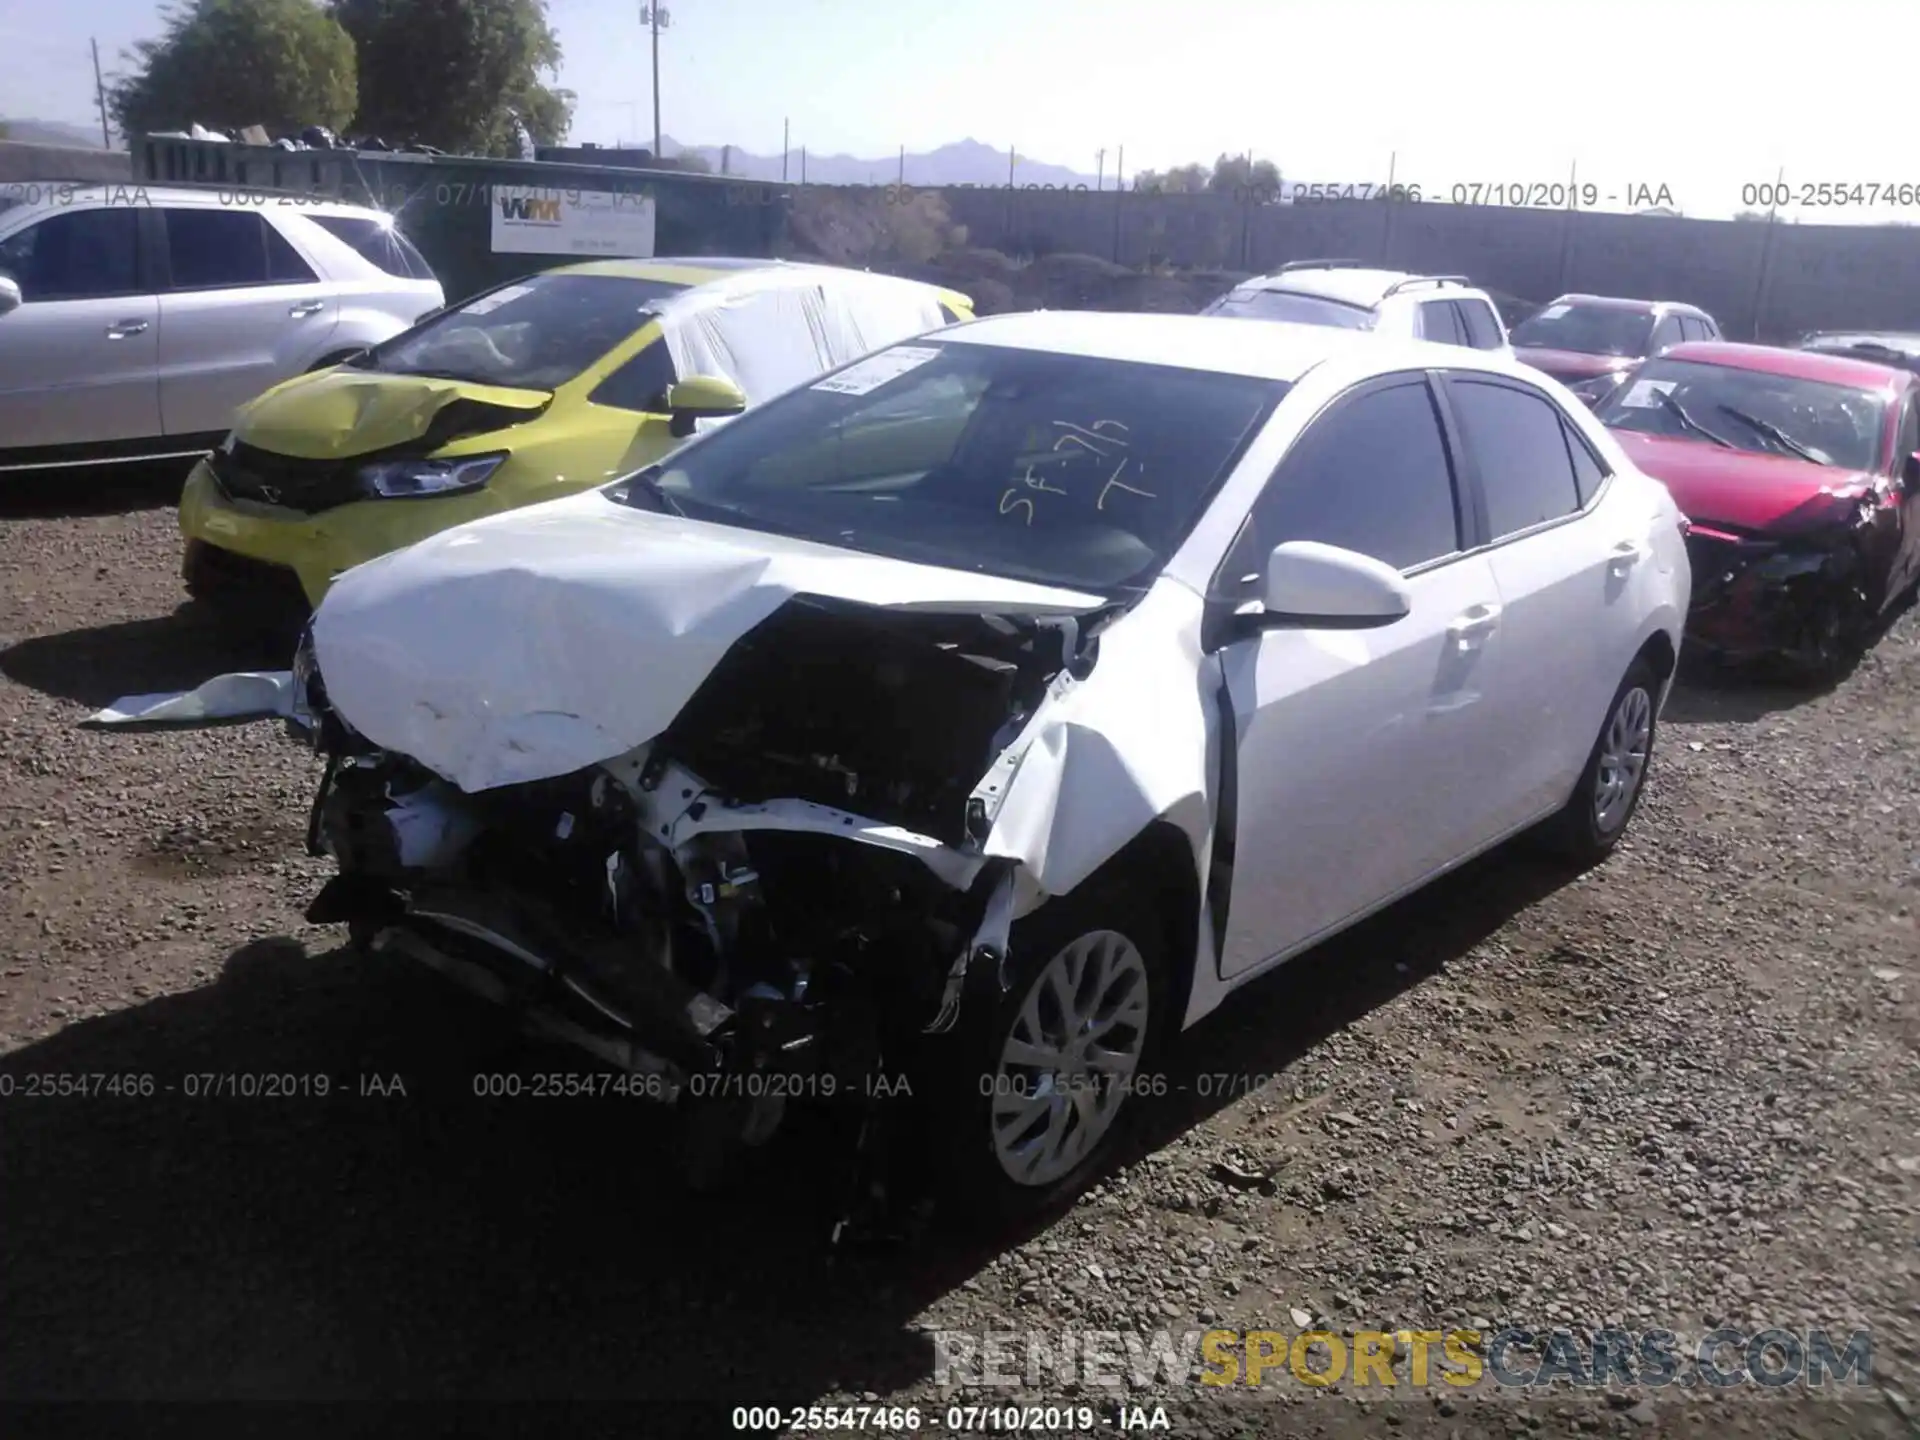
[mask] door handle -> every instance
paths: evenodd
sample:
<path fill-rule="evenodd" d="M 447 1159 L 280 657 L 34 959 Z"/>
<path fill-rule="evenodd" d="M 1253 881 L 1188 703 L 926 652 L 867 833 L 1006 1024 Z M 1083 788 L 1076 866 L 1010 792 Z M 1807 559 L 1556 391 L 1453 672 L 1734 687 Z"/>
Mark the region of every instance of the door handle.
<path fill-rule="evenodd" d="M 106 337 L 111 340 L 117 340 L 144 333 L 149 327 L 149 323 L 143 320 L 134 319 L 117 322 L 109 327 L 106 332 Z"/>
<path fill-rule="evenodd" d="M 1476 649 L 1497 626 L 1502 607 L 1496 604 L 1482 604 L 1474 606 L 1454 619 L 1447 627 L 1447 635 L 1452 640 L 1457 651 L 1464 652 Z"/>
<path fill-rule="evenodd" d="M 297 304 L 290 308 L 289 315 L 294 318 L 302 318 L 316 314 L 325 309 L 325 301 L 313 301 Z"/>
<path fill-rule="evenodd" d="M 1609 557 L 1609 568 L 1615 574 L 1625 574 L 1645 557 L 1646 549 L 1638 542 L 1630 539 L 1621 541 L 1613 547 Z"/>

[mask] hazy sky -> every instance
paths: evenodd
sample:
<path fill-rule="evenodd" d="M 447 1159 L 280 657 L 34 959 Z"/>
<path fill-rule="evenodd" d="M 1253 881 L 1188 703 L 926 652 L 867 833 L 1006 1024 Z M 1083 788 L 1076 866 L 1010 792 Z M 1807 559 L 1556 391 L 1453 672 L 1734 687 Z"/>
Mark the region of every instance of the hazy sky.
<path fill-rule="evenodd" d="M 1103 146 L 1109 175 L 1123 146 L 1127 173 L 1247 150 L 1276 162 L 1290 179 L 1385 182 L 1392 156 L 1395 180 L 1443 192 L 1455 184 L 1564 182 L 1571 166 L 1624 208 L 1629 187 L 1665 187 L 1688 214 L 1725 215 L 1748 205 L 1741 187 L 1775 180 L 1920 187 L 1920 158 L 1898 113 L 1907 58 L 1920 53 L 1920 7 L 1907 0 L 1794 0 L 1761 7 L 1708 0 L 1530 0 L 1296 0 L 1292 3 L 1106 0 L 667 0 L 672 23 L 662 38 L 663 129 L 678 140 L 778 153 L 786 118 L 796 147 L 879 156 L 971 138 L 1091 172 Z M 109 69 L 127 44 L 159 29 L 153 0 L 0 0 L 0 114 L 92 123 L 89 37 L 97 37 Z M 552 0 L 551 13 L 567 55 L 561 82 L 579 94 L 574 140 L 646 142 L 651 133 L 650 59 L 635 0 Z M 1806 222 L 1920 217 L 1920 203 L 1870 214 L 1852 206 L 1800 211 Z"/>

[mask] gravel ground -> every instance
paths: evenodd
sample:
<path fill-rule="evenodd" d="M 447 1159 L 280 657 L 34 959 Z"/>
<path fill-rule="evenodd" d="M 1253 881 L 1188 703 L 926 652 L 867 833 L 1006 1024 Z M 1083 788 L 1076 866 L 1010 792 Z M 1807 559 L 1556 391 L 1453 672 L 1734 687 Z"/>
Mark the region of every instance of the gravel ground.
<path fill-rule="evenodd" d="M 326 873 L 300 846 L 317 765 L 269 726 L 136 736 L 75 729 L 90 707 L 283 656 L 233 649 L 177 609 L 179 549 L 164 480 L 28 493 L 0 514 L 0 837 L 0 1315 L 0 1398 L 557 1399 L 621 1402 L 629 1433 L 666 1433 L 676 1398 L 758 1404 L 1106 1403 L 1090 1388 L 936 1390 L 932 1330 L 1068 1330 L 1529 1327 L 1872 1329 L 1868 1387 L 1532 1393 L 1426 1390 L 1152 1387 L 1127 1395 L 1185 1435 L 1904 1435 L 1920 1404 L 1920 619 L 1904 616 L 1836 692 L 1811 697 L 1745 683 L 1688 684 L 1668 708 L 1650 791 L 1630 842 L 1603 869 L 1573 881 L 1523 853 L 1500 852 L 1258 985 L 1180 1049 L 1188 1091 L 1144 1107 L 1130 1160 L 1051 1226 L 980 1251 L 942 1242 L 912 1253 L 829 1261 L 818 1244 L 837 1172 L 792 1142 L 735 1195 L 690 1198 L 656 1158 L 669 1133 L 644 1101 L 475 1100 L 472 1075 L 573 1064 L 514 1040 L 491 1013 L 395 962 L 355 957 L 300 913 Z M 329 1098 L 188 1098 L 190 1075 L 328 1076 Z M 152 1075 L 153 1095 L 28 1096 L 47 1076 Z"/>

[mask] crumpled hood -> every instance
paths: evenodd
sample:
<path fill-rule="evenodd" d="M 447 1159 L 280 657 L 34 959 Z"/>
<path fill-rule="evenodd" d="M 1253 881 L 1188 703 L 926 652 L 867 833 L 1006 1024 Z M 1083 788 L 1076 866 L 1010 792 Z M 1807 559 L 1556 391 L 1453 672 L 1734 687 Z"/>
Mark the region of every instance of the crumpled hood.
<path fill-rule="evenodd" d="M 384 374 L 340 366 L 317 374 L 297 377 L 262 394 L 237 412 L 234 430 L 239 441 L 276 454 L 309 459 L 329 459 L 383 450 L 423 438 L 443 410 L 459 400 L 484 407 L 462 431 L 472 434 L 532 417 L 552 401 L 551 392 L 497 387 L 452 380 Z"/>
<path fill-rule="evenodd" d="M 1848 500 L 1866 492 L 1876 481 L 1872 475 L 1797 459 L 1726 448 L 1712 443 L 1614 429 L 1610 431 L 1637 468 L 1663 483 L 1686 518 L 1709 525 L 1716 523 L 1751 532 L 1813 528 L 1827 519 L 1837 519 L 1849 512 Z"/>
<path fill-rule="evenodd" d="M 1026 615 L 1086 612 L 1106 603 L 1098 596 L 878 556 L 626 507 L 595 491 L 467 523 L 348 571 L 334 583 L 313 618 L 314 654 L 331 706 L 375 745 L 410 756 L 468 792 L 563 775 L 628 751 L 665 730 L 731 646 L 793 595 L 808 594 L 901 610 Z"/>
<path fill-rule="evenodd" d="M 1576 381 L 1631 368 L 1641 362 L 1637 358 L 1603 355 L 1536 347 L 1514 346 L 1515 358 L 1562 381 Z"/>

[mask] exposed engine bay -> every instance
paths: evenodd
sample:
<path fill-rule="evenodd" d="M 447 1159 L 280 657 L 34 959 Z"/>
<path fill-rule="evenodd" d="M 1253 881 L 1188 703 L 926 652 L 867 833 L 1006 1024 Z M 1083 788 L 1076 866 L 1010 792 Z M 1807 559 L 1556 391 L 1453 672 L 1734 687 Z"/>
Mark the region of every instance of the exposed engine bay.
<path fill-rule="evenodd" d="M 881 1066 L 899 1071 L 918 1036 L 951 1029 L 967 984 L 997 980 L 1012 913 L 1010 864 L 983 855 L 986 809 L 971 794 L 1064 673 L 1087 673 L 1100 627 L 1071 619 L 885 613 L 856 604 L 796 596 L 739 640 L 662 735 L 627 754 L 564 776 L 467 794 L 408 757 L 374 748 L 331 709 L 307 644 L 293 678 L 310 736 L 328 764 L 309 824 L 309 849 L 336 857 L 340 871 L 311 906 L 310 921 L 348 923 L 362 942 L 406 951 L 523 1014 L 532 1028 L 579 1045 L 625 1071 L 659 1076 L 662 1098 L 743 1100 L 726 1123 L 750 1144 L 770 1135 L 791 1097 L 858 1097 Z"/>

